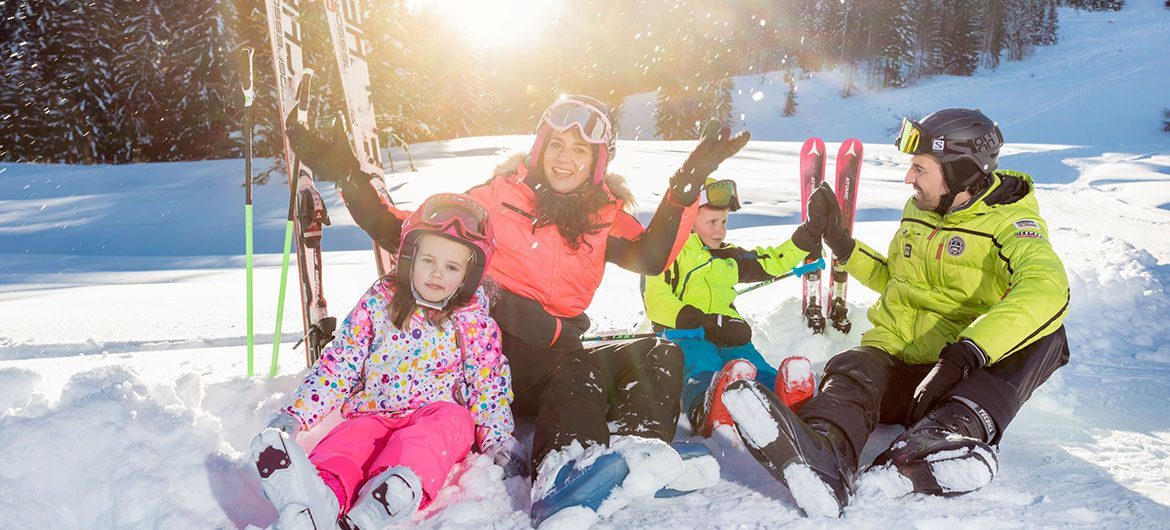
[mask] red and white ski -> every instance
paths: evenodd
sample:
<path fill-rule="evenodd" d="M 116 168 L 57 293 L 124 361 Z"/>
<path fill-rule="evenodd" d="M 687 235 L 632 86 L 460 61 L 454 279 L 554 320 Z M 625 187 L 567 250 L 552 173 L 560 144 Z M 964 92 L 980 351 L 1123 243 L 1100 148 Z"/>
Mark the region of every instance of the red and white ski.
<path fill-rule="evenodd" d="M 836 181 L 835 190 L 841 213 L 842 226 L 851 236 L 854 223 L 856 202 L 863 151 L 862 143 L 856 139 L 847 139 L 839 148 L 836 165 Z M 848 317 L 848 307 L 846 301 L 847 273 L 841 269 L 838 256 L 833 256 L 829 287 L 829 304 L 827 315 L 834 328 L 846 334 L 851 330 L 851 322 Z"/>
<path fill-rule="evenodd" d="M 332 338 L 337 319 L 329 316 L 323 293 L 321 241 L 323 226 L 330 225 L 322 197 L 316 188 L 311 169 L 297 160 L 288 142 L 284 118 L 291 109 L 297 109 L 297 119 L 306 123 L 309 104 L 309 82 L 313 73 L 304 63 L 302 44 L 304 38 L 316 38 L 302 34 L 301 14 L 310 3 L 299 0 L 265 0 L 269 33 L 276 76 L 279 114 L 287 167 L 290 171 L 290 195 L 289 222 L 294 224 L 304 323 L 307 362 L 311 366 Z M 361 0 L 342 2 L 327 0 L 324 5 L 346 107 L 345 118 L 364 172 L 374 175 L 374 186 L 385 196 L 382 161 L 369 94 L 369 77 L 365 54 L 367 47 L 360 28 Z M 393 255 L 375 244 L 374 248 L 378 276 L 385 275 L 393 266 Z"/>
<path fill-rule="evenodd" d="M 327 304 L 323 295 L 321 241 L 323 226 L 329 225 L 329 219 L 322 199 L 315 185 L 311 169 L 298 161 L 287 139 L 284 116 L 291 109 L 297 109 L 297 120 L 306 121 L 310 88 L 313 72 L 304 66 L 301 42 L 299 1 L 266 0 L 268 26 L 276 77 L 279 119 L 284 145 L 285 160 L 289 173 L 290 195 L 288 221 L 294 227 L 304 330 L 303 340 L 306 345 L 306 361 L 310 367 L 332 338 L 337 319 L 328 316 Z"/>
<path fill-rule="evenodd" d="M 805 140 L 800 155 L 801 217 L 802 222 L 808 221 L 808 200 L 814 190 L 823 182 L 825 166 L 825 146 L 822 140 L 816 137 Z M 822 272 L 817 269 L 802 275 L 803 301 L 801 308 L 802 315 L 808 326 L 815 333 L 823 333 L 826 323 L 822 310 L 821 287 Z M 805 261 L 806 264 L 814 262 L 822 256 L 819 250 L 809 254 Z"/>

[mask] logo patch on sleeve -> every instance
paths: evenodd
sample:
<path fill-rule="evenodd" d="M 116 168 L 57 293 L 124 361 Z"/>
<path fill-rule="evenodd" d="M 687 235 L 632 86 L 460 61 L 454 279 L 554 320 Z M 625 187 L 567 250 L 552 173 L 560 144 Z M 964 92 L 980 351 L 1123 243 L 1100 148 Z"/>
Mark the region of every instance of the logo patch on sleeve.
<path fill-rule="evenodd" d="M 1035 220 L 1027 219 L 1020 219 L 1012 224 L 1019 230 L 1031 229 L 1040 228 L 1039 224 Z"/>
<path fill-rule="evenodd" d="M 947 251 L 953 256 L 960 256 L 965 250 L 965 241 L 961 236 L 955 235 L 950 238 L 947 243 Z"/>
<path fill-rule="evenodd" d="M 1045 237 L 1038 232 L 1025 230 L 1021 230 L 1016 232 L 1015 237 L 1020 238 L 1027 238 L 1042 239 Z"/>
<path fill-rule="evenodd" d="M 907 243 L 904 247 L 903 251 L 904 257 L 908 258 L 911 257 L 912 249 L 912 248 L 911 244 Z"/>

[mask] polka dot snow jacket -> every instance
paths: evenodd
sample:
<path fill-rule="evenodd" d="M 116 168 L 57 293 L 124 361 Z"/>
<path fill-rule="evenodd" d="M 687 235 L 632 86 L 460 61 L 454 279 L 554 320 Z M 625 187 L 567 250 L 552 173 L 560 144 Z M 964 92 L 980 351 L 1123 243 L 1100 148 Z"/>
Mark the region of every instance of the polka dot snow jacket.
<path fill-rule="evenodd" d="M 426 321 L 421 307 L 411 317 L 410 331 L 403 332 L 394 327 L 389 312 L 395 289 L 392 276 L 378 281 L 368 290 L 342 324 L 334 341 L 326 348 L 294 395 L 286 411 L 299 419 L 307 430 L 339 406 L 344 418 L 375 414 L 401 418 L 433 402 L 444 401 L 462 404 L 471 412 L 476 428 L 476 439 L 481 451 L 510 436 L 515 425 L 509 405 L 513 398 L 509 365 L 502 354 L 499 328 L 488 312 L 487 298 L 481 287 L 472 302 L 454 311 L 444 325 L 436 326 Z"/>

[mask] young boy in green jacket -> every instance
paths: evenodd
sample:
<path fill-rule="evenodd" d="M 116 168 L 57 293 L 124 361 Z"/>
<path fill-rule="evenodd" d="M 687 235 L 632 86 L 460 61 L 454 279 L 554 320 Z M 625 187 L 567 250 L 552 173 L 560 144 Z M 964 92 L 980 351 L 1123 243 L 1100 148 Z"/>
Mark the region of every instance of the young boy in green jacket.
<path fill-rule="evenodd" d="M 682 404 L 694 429 L 704 436 L 710 436 L 716 426 L 733 424 L 720 399 L 723 387 L 738 379 L 754 379 L 770 387 L 777 381 L 777 395 L 784 393 L 783 380 L 777 380 L 777 370 L 767 363 L 751 342 L 752 330 L 735 308 L 736 284 L 764 281 L 788 272 L 801 263 L 810 252 L 820 253 L 821 235 L 817 228 L 821 223 L 825 208 L 813 208 L 823 203 L 824 197 L 810 198 L 810 220 L 796 229 L 791 239 L 773 247 L 759 247 L 751 251 L 726 242 L 728 214 L 741 208 L 734 181 L 709 179 L 699 195 L 700 207 L 693 230 L 675 261 L 661 274 L 647 278 L 643 295 L 647 314 L 655 328 L 682 348 L 685 356 Z M 800 358 L 799 365 L 791 366 L 798 383 L 789 399 L 798 401 L 812 394 L 811 368 L 806 359 Z"/>

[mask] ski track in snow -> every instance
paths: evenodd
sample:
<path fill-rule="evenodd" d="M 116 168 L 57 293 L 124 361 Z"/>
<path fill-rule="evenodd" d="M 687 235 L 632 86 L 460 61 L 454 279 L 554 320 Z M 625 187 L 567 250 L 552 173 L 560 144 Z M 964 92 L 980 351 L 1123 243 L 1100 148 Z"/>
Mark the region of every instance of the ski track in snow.
<path fill-rule="evenodd" d="M 1072 301 L 1066 324 L 1073 358 L 1035 393 L 1004 436 L 995 481 L 976 493 L 951 499 L 907 494 L 905 479 L 887 469 L 863 474 L 842 522 L 851 527 L 1164 527 L 1170 519 L 1170 421 L 1164 411 L 1170 392 L 1170 240 L 1170 138 L 1158 129 L 1157 119 L 1170 87 L 1163 50 L 1170 44 L 1170 13 L 1157 2 L 1131 2 L 1120 14 L 1061 11 L 1061 45 L 1038 49 L 1030 59 L 968 78 L 940 77 L 903 90 L 861 92 L 845 101 L 837 97 L 842 73 L 824 72 L 802 80 L 797 117 L 780 119 L 775 106 L 785 98 L 781 72 L 737 78 L 736 112 L 755 137 L 742 153 L 720 166 L 720 176 L 737 179 L 746 207 L 732 216 L 729 240 L 748 246 L 779 243 L 788 237 L 800 214 L 795 172 L 800 144 L 809 133 L 823 136 L 831 153 L 848 136 L 867 142 L 859 194 L 857 237 L 882 250 L 893 232 L 909 190 L 901 182 L 907 159 L 888 145 L 899 115 L 958 105 L 978 107 L 1000 120 L 1009 141 L 1001 166 L 1032 172 L 1053 242 L 1068 269 Z M 294 274 L 284 312 L 279 376 L 244 378 L 243 239 L 239 159 L 191 163 L 84 166 L 0 164 L 0 389 L 0 528 L 241 528 L 275 521 L 246 453 L 249 441 L 302 379 L 303 352 L 291 349 L 301 326 Z M 616 502 L 602 516 L 570 514 L 575 523 L 601 528 L 822 528 L 835 521 L 803 517 L 789 493 L 752 459 L 735 436 L 720 428 L 714 441 L 723 479 L 715 486 L 683 497 Z M 799 283 L 781 282 L 742 296 L 736 304 L 756 326 L 755 344 L 773 364 L 790 355 L 806 355 L 818 375 L 825 362 L 870 327 L 863 310 L 877 295 L 850 281 L 852 334 L 810 335 L 799 319 Z M 501 469 L 475 455 L 458 464 L 434 504 L 411 520 L 422 528 L 529 528 L 530 483 L 518 478 L 501 481 Z M 390 175 L 391 194 L 408 209 L 432 192 L 464 189 L 483 180 L 504 152 L 529 148 L 531 136 L 500 136 L 420 144 L 411 149 L 420 171 Z M 626 176 L 639 204 L 639 218 L 648 221 L 669 175 L 695 143 L 650 140 L 649 94 L 630 97 L 622 121 L 625 132 L 612 169 Z M 272 348 L 287 189 L 279 176 L 271 185 L 256 187 L 256 373 L 266 373 Z M 325 289 L 333 315 L 343 315 L 374 279 L 367 241 L 328 184 L 321 187 L 334 223 L 325 233 Z M 611 266 L 591 308 L 595 331 L 633 329 L 644 318 L 634 275 Z M 866 464 L 901 431 L 881 425 L 862 452 Z M 299 441 L 312 447 L 337 420 L 335 415 Z M 520 421 L 518 436 L 531 443 L 532 423 Z M 677 439 L 696 441 L 683 417 Z"/>

